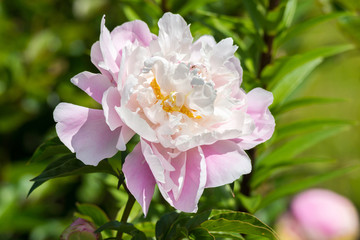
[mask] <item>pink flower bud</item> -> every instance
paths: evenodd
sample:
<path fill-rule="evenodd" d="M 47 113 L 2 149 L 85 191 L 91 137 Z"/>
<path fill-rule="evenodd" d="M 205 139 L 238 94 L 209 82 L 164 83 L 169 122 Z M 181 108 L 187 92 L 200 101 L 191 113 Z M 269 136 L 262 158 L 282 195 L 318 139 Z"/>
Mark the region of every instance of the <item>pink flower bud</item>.
<path fill-rule="evenodd" d="M 352 203 L 346 198 L 328 190 L 317 189 L 313 189 L 304 192 L 296 196 L 291 203 L 290 211 L 282 216 L 279 220 L 277 226 L 277 230 L 282 239 L 293 240 L 356 240 L 359 234 L 359 221 L 356 209 Z"/>
<path fill-rule="evenodd" d="M 94 225 L 92 223 L 80 218 L 78 218 L 66 229 L 65 230 L 60 237 L 60 240 L 96 240 L 100 239 L 100 234 L 98 233 L 93 233 L 96 229 Z"/>

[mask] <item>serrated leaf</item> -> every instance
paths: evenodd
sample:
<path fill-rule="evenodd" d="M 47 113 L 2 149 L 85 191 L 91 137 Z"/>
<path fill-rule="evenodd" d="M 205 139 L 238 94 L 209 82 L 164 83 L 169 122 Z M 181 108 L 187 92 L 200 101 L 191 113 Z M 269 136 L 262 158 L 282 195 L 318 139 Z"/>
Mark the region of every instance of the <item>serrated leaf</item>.
<path fill-rule="evenodd" d="M 346 101 L 344 99 L 334 98 L 313 97 L 305 97 L 303 98 L 297 99 L 289 101 L 285 103 L 281 106 L 278 108 L 272 109 L 272 113 L 276 115 L 278 115 L 289 111 L 295 109 L 302 107 L 305 107 L 311 105 L 324 104 L 337 103 Z"/>
<path fill-rule="evenodd" d="M 86 165 L 76 158 L 75 155 L 71 153 L 63 156 L 56 160 L 50 163 L 41 174 L 30 180 L 35 182 L 29 191 L 28 195 L 43 183 L 48 180 L 55 178 L 68 176 L 81 174 L 90 173 L 100 172 L 107 173 L 117 176 L 117 175 L 109 164 L 106 159 L 102 161 L 96 166 Z"/>
<path fill-rule="evenodd" d="M 344 168 L 324 173 L 294 182 L 287 184 L 283 186 L 277 186 L 276 188 L 263 198 L 261 203 L 259 207 L 259 209 L 263 208 L 267 206 L 274 201 L 280 198 L 296 193 L 300 191 L 308 188 L 312 186 L 333 178 L 343 175 L 359 167 L 359 166 L 356 167 L 352 166 L 350 167 Z"/>
<path fill-rule="evenodd" d="M 344 130 L 350 126 L 346 125 L 346 126 L 342 125 L 338 126 L 336 125 L 323 129 L 313 132 L 307 133 L 288 142 L 270 152 L 265 152 L 259 156 L 256 163 L 258 167 L 268 167 L 280 164 L 285 160 L 293 158 L 298 154 L 302 152 L 311 147 L 319 142 Z"/>
<path fill-rule="evenodd" d="M 145 234 L 136 228 L 133 224 L 116 221 L 111 221 L 106 223 L 97 229 L 95 232 L 101 232 L 107 229 L 116 230 L 121 232 L 126 233 L 132 236 L 131 240 L 145 240 L 147 239 Z"/>
<path fill-rule="evenodd" d="M 280 164 L 277 165 L 273 165 L 269 167 L 258 168 L 257 171 L 254 172 L 251 183 L 251 187 L 254 189 L 256 188 L 263 182 L 267 179 L 274 175 L 275 173 L 280 171 L 286 168 L 297 165 L 311 163 L 325 163 L 334 162 L 335 160 L 336 159 L 322 158 L 290 158 L 292 159 L 282 160 Z M 257 205 L 255 210 L 256 210 L 258 206 Z"/>
<path fill-rule="evenodd" d="M 227 213 L 219 214 L 215 215 L 208 220 L 202 223 L 201 226 L 209 231 L 212 235 L 217 234 L 225 233 L 226 234 L 232 234 L 236 233 L 241 234 L 248 234 L 260 236 L 265 237 L 269 239 L 279 239 L 276 233 L 268 226 L 262 222 L 254 216 L 250 214 L 241 212 L 229 212 Z"/>
<path fill-rule="evenodd" d="M 274 101 L 271 108 L 277 107 L 277 105 L 282 103 L 297 89 L 299 85 L 301 85 L 309 74 L 322 62 L 324 58 L 332 56 L 349 50 L 354 48 L 354 45 L 348 44 L 343 45 L 339 45 L 328 47 L 319 48 L 305 53 L 300 55 L 278 59 L 273 65 L 269 65 L 263 72 L 262 77 L 269 83 L 268 88 L 273 93 L 274 97 Z"/>
<path fill-rule="evenodd" d="M 338 13 L 333 13 L 325 15 L 322 15 L 318 17 L 305 21 L 295 25 L 282 33 L 281 35 L 276 37 L 274 41 L 274 49 L 276 49 L 285 42 L 289 40 L 294 38 L 295 36 L 312 27 L 323 22 L 342 17 L 351 15 L 351 13 L 347 12 L 336 12 Z"/>

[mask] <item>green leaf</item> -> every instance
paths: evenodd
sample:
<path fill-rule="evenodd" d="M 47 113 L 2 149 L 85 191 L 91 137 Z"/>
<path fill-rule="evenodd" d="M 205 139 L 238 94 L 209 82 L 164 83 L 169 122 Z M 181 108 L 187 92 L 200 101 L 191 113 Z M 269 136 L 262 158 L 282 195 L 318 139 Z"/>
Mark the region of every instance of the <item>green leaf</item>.
<path fill-rule="evenodd" d="M 110 220 L 106 214 L 102 209 L 97 206 L 93 204 L 89 204 L 87 203 L 83 204 L 77 203 L 76 205 L 78 210 L 81 214 L 85 215 L 91 218 L 94 223 L 97 227 L 99 227 L 110 221 Z"/>
<path fill-rule="evenodd" d="M 58 137 L 54 137 L 46 141 L 39 146 L 35 151 L 33 155 L 29 161 L 30 163 L 33 162 L 46 160 L 54 158 L 54 156 L 58 156 L 70 153 L 70 150 L 62 143 Z"/>
<path fill-rule="evenodd" d="M 243 3 L 247 13 L 249 14 L 252 21 L 254 25 L 257 30 L 257 32 L 260 32 L 264 25 L 265 21 L 264 14 L 259 10 L 260 4 L 256 1 L 243 1 Z"/>
<path fill-rule="evenodd" d="M 136 228 L 133 224 L 120 222 L 118 221 L 111 221 L 106 223 L 97 229 L 95 232 L 101 232 L 107 229 L 115 230 L 120 231 L 124 233 L 126 233 L 132 236 L 131 240 L 145 240 L 147 239 L 145 234 Z"/>
<path fill-rule="evenodd" d="M 180 15 L 184 16 L 188 14 L 188 13 L 196 10 L 206 5 L 216 1 L 217 0 L 198 0 L 196 1 L 189 1 L 184 5 L 182 7 L 178 12 Z"/>
<path fill-rule="evenodd" d="M 283 17 L 281 23 L 281 25 L 287 28 L 291 25 L 292 22 L 296 11 L 297 1 L 298 0 L 288 0 L 285 6 Z"/>
<path fill-rule="evenodd" d="M 336 125 L 330 127 L 313 132 L 307 133 L 290 141 L 287 142 L 281 146 L 275 149 L 270 152 L 265 152 L 257 158 L 257 167 L 262 167 L 266 166 L 267 167 L 277 165 L 282 163 L 282 162 L 295 157 L 298 154 L 302 152 L 311 147 L 317 143 L 342 131 L 349 128 L 349 125 Z"/>
<path fill-rule="evenodd" d="M 328 47 L 319 48 L 300 55 L 293 56 L 291 57 L 287 57 L 277 60 L 274 65 L 267 67 L 262 74 L 262 78 L 268 79 L 264 81 L 272 80 L 269 83 L 269 90 L 273 93 L 274 97 L 274 102 L 271 108 L 273 108 L 278 104 L 282 103 L 297 89 L 299 85 L 303 83 L 307 76 L 322 62 L 325 57 L 329 57 L 349 50 L 354 48 L 354 45 L 348 44 L 343 45 L 339 45 Z"/>
<path fill-rule="evenodd" d="M 242 194 L 239 194 L 238 196 L 241 203 L 250 213 L 255 213 L 261 201 L 261 197 L 260 195 L 250 196 L 246 196 Z M 255 177 L 251 178 L 254 179 Z"/>
<path fill-rule="evenodd" d="M 255 235 L 268 238 L 269 239 L 279 239 L 276 233 L 268 226 L 262 222 L 254 216 L 250 214 L 241 212 L 233 212 L 229 211 L 225 213 L 215 215 L 208 220 L 202 223 L 201 226 L 209 231 L 211 235 L 222 234 L 248 234 Z"/>
<path fill-rule="evenodd" d="M 344 126 L 344 127 L 353 125 L 354 123 L 353 121 L 337 119 L 309 119 L 307 120 L 303 120 L 291 123 L 286 125 L 280 126 L 277 130 L 276 141 L 287 137 L 304 133 L 309 131 L 322 129 L 326 129 L 330 127 L 339 126 L 339 127 Z"/>
<path fill-rule="evenodd" d="M 274 175 L 275 173 L 292 166 L 303 164 L 314 163 L 325 163 L 334 162 L 335 160 L 336 159 L 322 158 L 318 158 L 312 157 L 314 158 L 293 158 L 285 160 L 282 160 L 280 164 L 274 165 L 267 167 L 261 167 L 257 169 L 258 170 L 254 172 L 253 178 L 252 176 L 251 186 L 253 189 L 257 188 L 259 185 L 267 179 Z M 252 212 L 254 212 L 258 209 L 258 205 L 256 205 L 256 209 L 255 207 Z"/>
<path fill-rule="evenodd" d="M 353 167 L 355 166 L 351 166 L 349 167 L 348 167 L 324 173 L 294 182 L 287 184 L 283 186 L 278 186 L 266 196 L 263 199 L 259 207 L 259 209 L 263 208 L 267 206 L 274 201 L 280 198 L 293 194 L 310 187 L 312 186 L 333 178 L 343 175 L 353 170 L 358 168 L 359 166 Z"/>
<path fill-rule="evenodd" d="M 209 231 L 207 229 L 199 227 L 192 229 L 189 234 L 189 239 L 194 240 L 215 240 L 215 237 L 209 233 Z"/>
<path fill-rule="evenodd" d="M 159 221 L 156 224 L 155 232 L 156 236 L 156 239 L 161 240 L 171 239 L 177 235 L 176 230 L 176 226 L 177 220 L 181 219 L 181 214 L 175 212 L 171 212 L 171 213 L 165 215 L 161 217 Z"/>
<path fill-rule="evenodd" d="M 346 101 L 344 99 L 334 98 L 313 97 L 312 97 L 306 97 L 302 98 L 289 101 L 285 103 L 281 106 L 278 108 L 272 109 L 272 113 L 276 115 L 278 115 L 289 111 L 295 109 L 302 107 L 305 107 L 310 105 L 321 104 L 325 104 L 342 102 Z"/>
<path fill-rule="evenodd" d="M 54 161 L 49 164 L 41 174 L 31 180 L 35 182 L 29 192 L 28 195 L 39 186 L 46 181 L 50 179 L 74 175 L 99 172 L 108 173 L 117 176 L 117 175 L 109 164 L 107 160 L 103 160 L 96 166 L 86 165 L 76 158 L 75 155 L 71 153 L 63 156 Z"/>
<path fill-rule="evenodd" d="M 345 16 L 340 18 L 339 20 L 339 24 L 344 33 L 348 35 L 351 40 L 359 47 L 360 47 L 360 31 L 359 33 L 360 25 L 360 20 L 358 15 L 354 16 Z"/>
<path fill-rule="evenodd" d="M 322 15 L 318 17 L 302 22 L 296 25 L 295 25 L 282 33 L 281 35 L 276 37 L 274 41 L 274 49 L 276 49 L 285 42 L 292 39 L 297 35 L 314 26 L 323 22 L 342 17 L 352 15 L 348 12 L 336 12 L 338 13 L 333 13 L 325 15 Z"/>

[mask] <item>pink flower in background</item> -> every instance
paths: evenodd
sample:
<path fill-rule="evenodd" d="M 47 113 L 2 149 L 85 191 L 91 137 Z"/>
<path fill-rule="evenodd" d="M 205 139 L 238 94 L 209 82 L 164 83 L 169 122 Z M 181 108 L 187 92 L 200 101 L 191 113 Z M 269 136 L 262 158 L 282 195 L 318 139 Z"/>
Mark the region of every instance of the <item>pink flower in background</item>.
<path fill-rule="evenodd" d="M 277 227 L 277 231 L 282 238 L 282 239 L 295 240 L 353 240 L 358 239 L 359 229 L 360 226 L 357 211 L 353 204 L 347 199 L 342 196 L 330 191 L 321 189 L 313 189 L 304 192 L 296 196 L 292 201 L 290 211 L 282 216 L 278 222 Z"/>
<path fill-rule="evenodd" d="M 96 229 L 94 225 L 92 223 L 80 218 L 78 218 L 66 229 L 65 230 L 60 237 L 60 240 L 70 240 L 74 239 L 81 240 L 96 240 L 101 239 L 101 237 L 100 233 L 93 233 Z"/>
<path fill-rule="evenodd" d="M 140 141 L 133 151 L 127 156 L 122 170 L 125 175 L 127 187 L 141 205 L 146 215 L 156 183 L 162 195 L 173 207 L 186 212 L 196 212 L 198 201 L 205 188 L 219 186 L 230 183 L 251 171 L 251 162 L 245 151 L 270 138 L 274 130 L 274 119 L 268 109 L 273 99 L 272 94 L 260 88 L 256 88 L 246 94 L 240 87 L 242 79 L 242 70 L 239 60 L 233 56 L 237 48 L 230 37 L 217 43 L 212 36 L 203 36 L 194 42 L 189 27 L 181 16 L 167 13 L 159 21 L 159 36 L 151 34 L 146 24 L 141 21 L 128 22 L 114 29 L 110 34 L 102 20 L 101 27 L 100 41 L 95 43 L 91 50 L 91 60 L 100 70 L 101 74 L 83 72 L 73 78 L 72 82 L 82 89 L 102 105 L 102 110 L 89 109 L 67 103 L 60 103 L 54 111 L 57 133 L 65 145 L 76 154 L 77 158 L 86 164 L 97 165 L 101 160 L 112 156 L 119 150 L 125 150 L 127 141 L 135 134 L 140 135 Z"/>

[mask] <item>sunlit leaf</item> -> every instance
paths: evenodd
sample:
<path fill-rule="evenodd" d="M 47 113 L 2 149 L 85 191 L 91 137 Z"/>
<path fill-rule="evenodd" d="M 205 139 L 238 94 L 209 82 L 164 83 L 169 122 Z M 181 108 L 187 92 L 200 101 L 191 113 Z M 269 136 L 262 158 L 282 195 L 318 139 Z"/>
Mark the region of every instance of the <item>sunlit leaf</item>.
<path fill-rule="evenodd" d="M 278 108 L 276 108 L 272 109 L 272 113 L 276 115 L 278 115 L 289 111 L 295 109 L 302 107 L 311 106 L 309 105 L 325 104 L 336 103 L 345 101 L 344 99 L 334 98 L 314 97 L 305 97 L 303 98 L 297 99 L 289 101 L 285 103 Z"/>
<path fill-rule="evenodd" d="M 357 167 L 352 166 L 344 168 L 326 172 L 321 174 L 304 179 L 299 180 L 295 182 L 292 182 L 283 186 L 278 186 L 267 195 L 263 198 L 259 208 L 260 209 L 265 207 L 274 201 L 280 198 L 293 194 L 317 184 L 330 179 L 343 175 L 353 170 L 357 169 L 358 165 Z"/>
<path fill-rule="evenodd" d="M 321 141 L 329 137 L 333 136 L 342 131 L 349 128 L 349 125 L 336 125 L 327 128 L 305 134 L 285 143 L 282 146 L 278 147 L 270 152 L 265 152 L 259 156 L 256 163 L 258 167 L 267 166 L 271 166 L 275 165 L 280 164 L 285 160 L 290 159 Z"/>
<path fill-rule="evenodd" d="M 279 239 L 276 233 L 268 226 L 262 222 L 254 216 L 250 214 L 241 212 L 229 212 L 215 215 L 208 220 L 202 223 L 201 226 L 209 231 L 213 235 L 219 233 L 235 233 L 248 234 L 255 235 L 268 238 L 269 239 Z"/>

